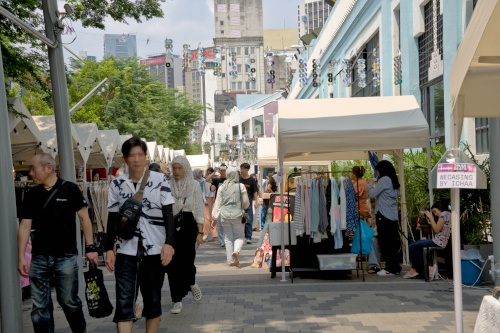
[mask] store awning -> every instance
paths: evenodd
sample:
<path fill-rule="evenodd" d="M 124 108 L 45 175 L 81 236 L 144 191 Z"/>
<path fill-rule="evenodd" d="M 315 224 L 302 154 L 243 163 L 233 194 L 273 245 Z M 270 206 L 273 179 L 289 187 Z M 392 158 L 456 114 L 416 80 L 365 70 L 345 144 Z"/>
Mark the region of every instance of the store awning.
<path fill-rule="evenodd" d="M 402 96 L 322 99 L 292 100 L 278 100 L 278 117 L 277 136 L 278 152 L 285 161 L 300 155 L 306 156 L 311 160 L 319 160 L 313 155 L 335 152 L 364 152 L 370 150 L 387 150 L 422 147 L 428 147 L 428 124 L 414 96 Z"/>
<path fill-rule="evenodd" d="M 498 34 L 500 30 L 500 4 L 498 0 L 489 0 L 487 1 L 478 1 L 457 52 L 452 67 L 450 81 L 450 91 L 451 113 L 458 112 L 458 133 L 461 133 L 463 117 L 500 117 L 500 96 L 499 92 L 500 80 L 500 44 L 498 40 Z"/>

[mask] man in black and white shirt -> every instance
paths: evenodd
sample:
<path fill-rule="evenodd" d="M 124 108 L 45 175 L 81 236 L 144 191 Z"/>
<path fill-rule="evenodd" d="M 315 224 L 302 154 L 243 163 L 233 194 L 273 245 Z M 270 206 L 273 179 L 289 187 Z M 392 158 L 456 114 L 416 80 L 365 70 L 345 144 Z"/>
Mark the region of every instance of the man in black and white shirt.
<path fill-rule="evenodd" d="M 161 317 L 161 291 L 165 273 L 164 268 L 171 260 L 174 253 L 173 245 L 173 234 L 174 228 L 172 210 L 172 205 L 175 201 L 171 193 L 169 183 L 165 175 L 157 172 L 150 172 L 147 184 L 144 190 L 142 211 L 137 226 L 134 237 L 128 240 L 122 239 L 116 236 L 116 228 L 120 220 L 119 209 L 127 199 L 131 197 L 139 190 L 145 170 L 147 146 L 141 139 L 134 137 L 126 141 L 122 146 L 122 153 L 128 168 L 129 172 L 113 180 L 110 185 L 108 201 L 108 220 L 106 252 L 106 265 L 110 271 L 115 271 L 116 285 L 116 309 L 113 321 L 117 323 L 118 332 L 131 332 L 133 321 L 137 320 L 134 309 L 137 287 L 140 287 L 144 303 L 144 309 L 142 314 L 146 319 L 146 327 L 148 332 L 156 332 Z M 116 259 L 113 248 L 116 243 Z"/>

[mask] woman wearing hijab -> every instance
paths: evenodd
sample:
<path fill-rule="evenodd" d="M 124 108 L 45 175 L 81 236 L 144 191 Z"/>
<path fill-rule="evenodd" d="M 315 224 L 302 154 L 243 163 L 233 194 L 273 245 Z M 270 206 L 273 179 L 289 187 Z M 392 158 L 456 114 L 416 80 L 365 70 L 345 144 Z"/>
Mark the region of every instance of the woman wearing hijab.
<path fill-rule="evenodd" d="M 174 305 L 170 313 L 177 314 L 182 311 L 182 299 L 191 290 L 194 300 L 199 301 L 202 297 L 202 293 L 195 280 L 196 268 L 194 264 L 196 253 L 196 248 L 202 243 L 204 216 L 202 195 L 199 182 L 194 180 L 192 176 L 191 166 L 185 156 L 176 156 L 172 162 L 172 169 L 173 177 L 170 183 L 172 194 L 175 199 L 175 203 L 173 207 L 174 221 L 176 215 L 180 213 L 183 218 L 181 222 L 175 226 L 174 241 L 175 256 L 167 268 L 171 297 Z"/>
<path fill-rule="evenodd" d="M 228 265 L 239 267 L 239 254 L 244 242 L 244 225 L 242 221 L 243 212 L 250 204 L 245 186 L 239 183 L 239 177 L 237 169 L 230 167 L 226 173 L 226 179 L 219 189 L 217 193 L 216 199 L 212 213 L 212 217 L 217 220 L 220 216 L 225 235 L 225 244 L 227 260 Z"/>
<path fill-rule="evenodd" d="M 401 246 L 399 232 L 398 198 L 400 185 L 393 165 L 388 160 L 382 160 L 377 164 L 376 169 L 378 176 L 378 181 L 375 179 L 370 179 L 368 193 L 370 197 L 376 199 L 375 212 L 379 246 L 386 260 L 386 264 L 385 269 L 380 270 L 376 275 L 383 276 L 393 276 L 399 274 L 401 270 L 398 253 Z"/>
<path fill-rule="evenodd" d="M 197 168 L 195 170 L 194 168 L 193 174 L 194 180 L 199 184 L 201 192 L 202 198 L 203 203 L 206 204 L 206 201 L 204 193 L 205 189 L 204 188 L 205 180 L 203 177 L 203 173 L 201 169 Z"/>

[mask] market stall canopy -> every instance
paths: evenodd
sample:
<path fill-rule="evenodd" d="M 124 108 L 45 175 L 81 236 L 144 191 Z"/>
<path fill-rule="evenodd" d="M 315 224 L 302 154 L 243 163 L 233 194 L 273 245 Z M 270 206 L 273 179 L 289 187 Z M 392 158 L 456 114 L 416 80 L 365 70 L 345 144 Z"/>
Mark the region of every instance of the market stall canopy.
<path fill-rule="evenodd" d="M 114 129 L 115 130 L 99 130 L 98 137 L 101 143 L 101 147 L 106 157 L 106 167 L 120 167 L 122 163 L 121 144 L 121 139 L 118 130 Z"/>
<path fill-rule="evenodd" d="M 496 0 L 478 1 L 456 54 L 452 66 L 450 82 L 451 113 L 458 112 L 458 133 L 461 133 L 463 117 L 500 117 L 500 96 L 499 92 L 500 80 L 500 45 L 498 35 L 500 28 L 500 1 Z"/>
<path fill-rule="evenodd" d="M 202 170 L 205 171 L 210 165 L 209 155 L 207 154 L 204 154 L 200 155 L 186 155 L 186 157 L 191 165 L 191 169 L 193 170 L 197 168 Z"/>
<path fill-rule="evenodd" d="M 80 156 L 75 155 L 75 160 L 77 164 L 82 165 L 87 165 L 89 158 L 91 153 L 98 153 L 102 154 L 99 143 L 97 140 L 98 130 L 96 123 L 87 123 L 85 124 L 73 124 L 74 127 L 80 139 L 80 144 L 78 147 L 80 152 Z"/>
<path fill-rule="evenodd" d="M 174 157 L 179 156 L 186 156 L 185 150 L 183 149 L 179 150 L 170 150 L 170 161 L 172 161 Z"/>
<path fill-rule="evenodd" d="M 164 153 L 165 163 L 167 166 L 170 162 L 171 161 L 170 156 L 170 148 L 164 148 Z"/>
<path fill-rule="evenodd" d="M 149 158 L 150 163 L 160 163 L 159 154 L 156 141 L 151 141 L 153 142 L 146 142 L 147 146 L 148 160 Z"/>
<path fill-rule="evenodd" d="M 8 112 L 9 126 L 12 155 L 12 159 L 16 170 L 24 169 L 28 169 L 30 160 L 33 155 L 44 151 L 48 151 L 46 139 L 39 130 L 31 115 L 20 98 L 15 98 L 13 99 L 9 99 L 9 103 L 18 114 Z"/>
<path fill-rule="evenodd" d="M 333 152 L 356 152 L 372 150 L 387 150 L 422 147 L 428 147 L 428 124 L 414 96 L 395 96 L 373 97 L 295 100 L 281 100 L 274 102 L 278 104 L 277 140 L 278 152 L 285 161 L 302 154 L 311 160 L 317 160 L 315 155 Z"/>
<path fill-rule="evenodd" d="M 162 145 L 158 145 L 157 148 L 159 156 L 159 160 L 162 165 L 166 164 L 165 163 L 164 146 Z"/>
<path fill-rule="evenodd" d="M 48 151 L 56 160 L 57 165 L 58 163 L 58 148 L 56 126 L 55 119 L 53 115 L 47 116 L 33 116 L 33 119 L 41 133 L 47 138 L 47 145 L 51 151 Z M 78 166 L 78 160 L 82 161 L 81 153 L 79 148 L 80 140 L 73 124 L 71 124 L 72 143 L 74 156 L 79 155 L 75 162 Z"/>
<path fill-rule="evenodd" d="M 300 165 L 304 166 L 321 165 L 328 165 L 331 161 L 342 160 L 368 160 L 368 151 L 362 151 L 360 152 L 340 152 L 318 153 L 312 155 L 308 153 L 299 153 L 289 156 L 285 161 L 284 165 L 292 165 L 296 166 Z M 257 163 L 260 167 L 267 166 L 277 167 L 278 163 L 276 139 L 274 138 L 258 138 Z M 381 156 L 385 153 L 392 154 L 392 151 L 373 152 L 371 153 L 375 153 L 379 156 Z"/>

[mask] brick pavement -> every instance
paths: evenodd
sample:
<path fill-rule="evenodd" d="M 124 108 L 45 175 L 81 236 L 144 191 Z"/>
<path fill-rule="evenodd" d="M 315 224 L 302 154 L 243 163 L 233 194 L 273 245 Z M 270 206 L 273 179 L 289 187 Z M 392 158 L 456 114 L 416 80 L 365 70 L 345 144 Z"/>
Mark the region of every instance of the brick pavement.
<path fill-rule="evenodd" d="M 295 278 L 292 285 L 287 273 L 287 282 L 281 282 L 281 272 L 272 280 L 267 269 L 254 269 L 250 267 L 256 245 L 245 245 L 241 257 L 241 268 L 227 267 L 225 263 L 225 250 L 213 242 L 206 243 L 199 249 L 197 257 L 197 281 L 203 292 L 203 299 L 196 303 L 190 294 L 183 300 L 183 313 L 176 315 L 170 314 L 171 303 L 167 280 L 164 286 L 162 298 L 163 314 L 158 332 L 180 333 L 211 332 L 252 333 L 287 332 L 455 332 L 454 320 L 453 287 L 451 282 L 439 280 L 427 284 L 422 280 L 404 280 L 401 276 L 391 277 L 379 277 L 375 275 L 365 275 L 365 282 L 354 274 L 340 279 L 329 278 Z M 472 332 L 482 298 L 489 290 L 464 288 L 463 296 L 464 310 L 464 332 Z M 96 319 L 87 316 L 88 332 L 112 332 L 116 329 L 111 316 L 103 319 Z M 55 303 L 56 333 L 69 332 L 69 328 L 60 307 Z M 28 300 L 23 303 L 24 332 L 33 332 L 29 314 L 32 303 Z M 115 302 L 114 277 L 103 268 L 110 299 Z M 134 332 L 145 332 L 145 319 L 134 323 Z"/>

